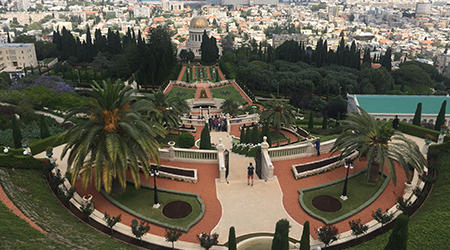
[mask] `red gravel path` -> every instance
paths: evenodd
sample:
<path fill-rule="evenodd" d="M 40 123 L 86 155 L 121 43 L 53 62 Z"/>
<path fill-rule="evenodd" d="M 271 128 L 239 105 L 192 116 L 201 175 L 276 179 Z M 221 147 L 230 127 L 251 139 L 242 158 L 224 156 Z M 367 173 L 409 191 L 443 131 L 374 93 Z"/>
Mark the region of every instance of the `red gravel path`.
<path fill-rule="evenodd" d="M 294 164 L 304 163 L 318 160 L 320 157 L 312 156 L 306 158 L 273 162 L 275 169 L 274 173 L 278 178 L 283 194 L 283 203 L 286 210 L 293 219 L 302 224 L 308 219 L 311 224 L 311 232 L 315 232 L 317 228 L 321 227 L 324 223 L 308 215 L 301 207 L 299 203 L 299 197 L 298 190 L 302 188 L 306 188 L 330 182 L 345 177 L 345 168 L 339 168 L 329 172 L 297 180 L 292 175 L 291 166 Z M 340 233 L 350 230 L 348 222 L 355 219 L 361 219 L 361 223 L 364 224 L 372 220 L 372 212 L 380 208 L 384 211 L 392 207 L 397 201 L 397 197 L 402 196 L 405 185 L 406 177 L 402 168 L 396 165 L 397 177 L 397 183 L 396 187 L 391 181 L 381 195 L 370 205 L 358 213 L 342 221 L 335 224 Z M 353 174 L 362 169 L 366 166 L 366 162 L 355 162 L 355 168 Z M 320 158 L 329 157 L 329 154 L 323 154 Z M 312 237 L 316 238 L 317 234 L 312 233 Z"/>
<path fill-rule="evenodd" d="M 44 234 L 48 233 L 45 231 L 36 224 L 30 219 L 23 214 L 21 210 L 19 210 L 9 198 L 6 194 L 0 184 L 0 200 L 9 210 L 15 214 L 20 218 L 26 221 L 30 226 Z M 26 237 L 25 234 L 24 237 Z"/>
<path fill-rule="evenodd" d="M 184 65 L 181 70 L 179 75 L 177 79 L 177 81 L 181 81 L 185 71 L 187 67 L 187 66 Z"/>
<path fill-rule="evenodd" d="M 195 193 L 199 194 L 205 205 L 205 212 L 203 218 L 186 233 L 181 236 L 180 240 L 197 243 L 198 241 L 197 235 L 203 232 L 210 232 L 219 221 L 222 212 L 220 203 L 216 196 L 215 178 L 219 178 L 218 168 L 218 164 L 196 164 L 168 161 L 162 161 L 161 164 L 186 168 L 197 169 L 198 173 L 198 181 L 196 184 L 170 180 L 171 179 L 158 178 L 157 183 L 159 187 L 166 189 Z M 77 192 L 82 196 L 88 193 L 92 194 L 95 208 L 103 213 L 106 212 L 114 216 L 121 214 L 122 221 L 120 222 L 131 226 L 131 222 L 135 217 L 112 204 L 96 190 L 93 184 L 90 184 L 86 190 L 83 189 L 79 181 L 76 185 Z M 149 233 L 164 237 L 166 231 L 163 227 L 151 224 Z M 153 179 L 146 179 L 141 173 L 141 183 L 153 186 Z"/>

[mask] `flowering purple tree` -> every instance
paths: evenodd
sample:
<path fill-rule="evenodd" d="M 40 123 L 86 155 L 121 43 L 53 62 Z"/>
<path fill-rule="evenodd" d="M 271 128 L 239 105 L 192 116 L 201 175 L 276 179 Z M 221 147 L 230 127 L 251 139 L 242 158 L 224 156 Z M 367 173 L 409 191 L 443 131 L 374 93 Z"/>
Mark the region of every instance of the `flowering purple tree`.
<path fill-rule="evenodd" d="M 60 92 L 75 92 L 74 88 L 67 84 L 60 76 L 52 75 L 51 76 L 47 75 L 42 75 L 31 81 L 31 83 L 27 83 L 26 81 L 19 81 L 16 83 L 12 85 L 11 89 L 14 90 L 18 90 L 26 88 L 45 88 L 55 93 Z"/>

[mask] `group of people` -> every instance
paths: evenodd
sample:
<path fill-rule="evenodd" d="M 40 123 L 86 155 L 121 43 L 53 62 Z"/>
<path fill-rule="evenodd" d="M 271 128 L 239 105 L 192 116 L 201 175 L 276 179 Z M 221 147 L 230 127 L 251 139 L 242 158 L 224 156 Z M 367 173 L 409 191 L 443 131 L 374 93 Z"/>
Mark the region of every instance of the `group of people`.
<path fill-rule="evenodd" d="M 208 119 L 208 123 L 210 130 L 221 131 L 227 131 L 227 121 L 225 117 L 220 117 L 217 115 L 213 116 L 212 116 Z"/>

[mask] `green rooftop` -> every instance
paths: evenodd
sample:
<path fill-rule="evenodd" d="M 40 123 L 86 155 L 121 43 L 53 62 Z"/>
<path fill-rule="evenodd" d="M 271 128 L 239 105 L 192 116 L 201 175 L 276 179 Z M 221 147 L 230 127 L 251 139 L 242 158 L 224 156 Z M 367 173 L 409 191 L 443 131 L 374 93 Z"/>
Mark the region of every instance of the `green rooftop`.
<path fill-rule="evenodd" d="M 387 95 L 356 95 L 356 98 L 360 106 L 369 113 L 415 113 L 418 102 L 422 102 L 422 114 L 438 114 L 443 101 L 447 99 L 446 113 L 449 113 L 450 109 L 450 96 L 409 96 Z"/>

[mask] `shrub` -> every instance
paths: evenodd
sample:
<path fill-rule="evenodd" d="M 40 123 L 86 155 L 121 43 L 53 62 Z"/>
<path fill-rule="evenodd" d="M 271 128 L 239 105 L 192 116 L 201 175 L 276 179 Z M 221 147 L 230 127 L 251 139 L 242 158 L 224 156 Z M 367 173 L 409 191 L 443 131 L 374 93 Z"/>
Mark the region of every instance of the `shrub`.
<path fill-rule="evenodd" d="M 133 234 L 141 243 L 142 236 L 149 231 L 150 227 L 148 224 L 148 222 L 142 221 L 139 224 L 138 222 L 135 218 L 134 220 L 133 218 L 131 228 Z"/>
<path fill-rule="evenodd" d="M 397 217 L 397 218 L 393 229 L 388 242 L 385 248 L 383 249 L 388 250 L 406 250 L 407 248 L 408 228 L 408 224 L 409 220 L 408 216 L 402 214 Z"/>
<path fill-rule="evenodd" d="M 337 240 L 338 239 L 337 234 L 338 236 L 338 230 L 335 226 L 331 225 L 327 225 L 320 228 L 319 227 L 318 234 L 318 239 L 322 242 L 327 246 L 332 242 Z"/>
<path fill-rule="evenodd" d="M 422 138 L 426 139 L 425 138 L 425 134 L 429 134 L 435 137 L 434 141 L 436 141 L 436 139 L 439 135 L 439 131 L 437 131 L 425 128 L 411 124 L 403 122 L 401 122 L 400 121 L 398 130 L 399 130 L 404 133 Z"/>
<path fill-rule="evenodd" d="M 425 193 L 418 187 L 417 187 L 413 189 L 413 194 L 417 196 L 419 198 L 423 198 L 425 195 Z"/>
<path fill-rule="evenodd" d="M 255 126 L 253 126 L 251 130 L 251 142 L 254 144 L 256 144 L 260 142 L 259 140 L 260 138 L 260 133 L 257 125 Z"/>
<path fill-rule="evenodd" d="M 310 250 L 310 228 L 309 221 L 306 221 L 303 227 L 303 231 L 300 242 L 300 250 Z"/>
<path fill-rule="evenodd" d="M 212 148 L 211 145 L 210 131 L 209 130 L 207 122 L 201 132 L 200 145 L 200 149 L 210 149 Z"/>
<path fill-rule="evenodd" d="M 184 132 L 177 136 L 177 139 L 176 144 L 181 148 L 191 148 L 195 143 L 195 137 L 189 133 L 185 132 Z"/>
<path fill-rule="evenodd" d="M 31 152 L 35 155 L 40 153 L 46 150 L 47 147 L 55 147 L 64 144 L 66 141 L 65 136 L 66 132 L 62 132 L 62 133 L 51 136 L 41 140 L 36 141 L 30 144 Z"/>
<path fill-rule="evenodd" d="M 411 202 L 408 202 L 403 199 L 403 197 L 398 197 L 397 202 L 398 203 L 397 206 L 398 209 L 404 213 L 402 214 L 408 215 L 409 213 L 410 208 L 412 204 Z"/>
<path fill-rule="evenodd" d="M 49 137 L 50 135 L 49 129 L 44 116 L 40 116 L 40 138 L 43 139 Z"/>
<path fill-rule="evenodd" d="M 22 137 L 21 132 L 17 119 L 18 118 L 13 117 L 12 120 L 12 132 L 15 149 L 16 148 L 22 147 L 21 146 Z"/>
<path fill-rule="evenodd" d="M 240 132 L 240 143 L 246 143 L 245 130 L 244 126 L 242 126 Z"/>
<path fill-rule="evenodd" d="M 417 126 L 421 126 L 421 116 L 422 108 L 422 104 L 420 101 L 417 105 L 415 114 L 413 120 L 413 122 L 412 123 Z"/>
<path fill-rule="evenodd" d="M 47 168 L 51 165 L 48 159 L 40 159 L 34 158 L 28 155 L 25 156 L 22 154 L 23 150 L 20 151 L 20 155 L 13 155 L 16 153 L 12 152 L 11 153 L 11 148 L 9 153 L 8 151 L 8 154 L 0 153 L 0 167 L 10 168 L 23 169 L 34 169 L 43 170 Z"/>
<path fill-rule="evenodd" d="M 351 227 L 352 233 L 353 235 L 358 236 L 366 233 L 368 229 L 368 226 L 366 225 L 362 225 L 360 219 L 356 220 L 353 220 L 349 221 L 350 229 Z"/>
<path fill-rule="evenodd" d="M 384 225 L 391 221 L 393 217 L 393 215 L 388 213 L 387 211 L 384 213 L 382 213 L 381 208 L 378 208 L 372 215 L 372 216 L 375 220 L 383 225 Z"/>
<path fill-rule="evenodd" d="M 168 241 L 172 243 L 172 249 L 174 249 L 174 242 L 175 242 L 181 237 L 182 233 L 182 232 L 176 229 L 166 229 L 166 236 L 165 234 L 166 241 Z"/>
<path fill-rule="evenodd" d="M 245 154 L 246 156 L 251 157 L 256 157 L 256 151 L 261 147 L 259 146 L 254 146 L 250 148 L 249 149 Z"/>
<path fill-rule="evenodd" d="M 121 215 L 119 214 L 120 215 L 113 217 L 111 217 L 106 213 L 105 212 L 104 219 L 107 225 L 110 229 L 111 236 L 113 232 L 113 226 L 114 228 L 115 224 L 121 221 Z"/>
<path fill-rule="evenodd" d="M 290 226 L 288 221 L 285 219 L 281 219 L 276 223 L 276 227 L 274 237 L 272 243 L 272 250 L 288 250 L 289 248 L 289 236 L 288 238 L 289 230 Z"/>
<path fill-rule="evenodd" d="M 219 235 L 216 233 L 215 233 L 211 235 L 205 234 L 207 233 L 203 233 L 198 236 L 200 241 L 200 245 L 206 249 L 210 249 L 213 246 L 218 244 L 218 239 Z"/>
<path fill-rule="evenodd" d="M 89 203 L 82 204 L 80 208 L 82 212 L 86 217 L 87 219 L 92 214 L 94 210 L 94 206 L 92 202 L 87 202 Z"/>
<path fill-rule="evenodd" d="M 442 125 L 444 124 L 445 120 L 446 107 L 447 103 L 445 99 L 442 104 L 435 123 L 434 130 L 440 131 Z"/>
<path fill-rule="evenodd" d="M 235 250 L 237 249 L 236 240 L 235 229 L 232 225 L 232 228 L 231 226 L 229 230 L 228 245 L 228 249 L 231 250 Z"/>

